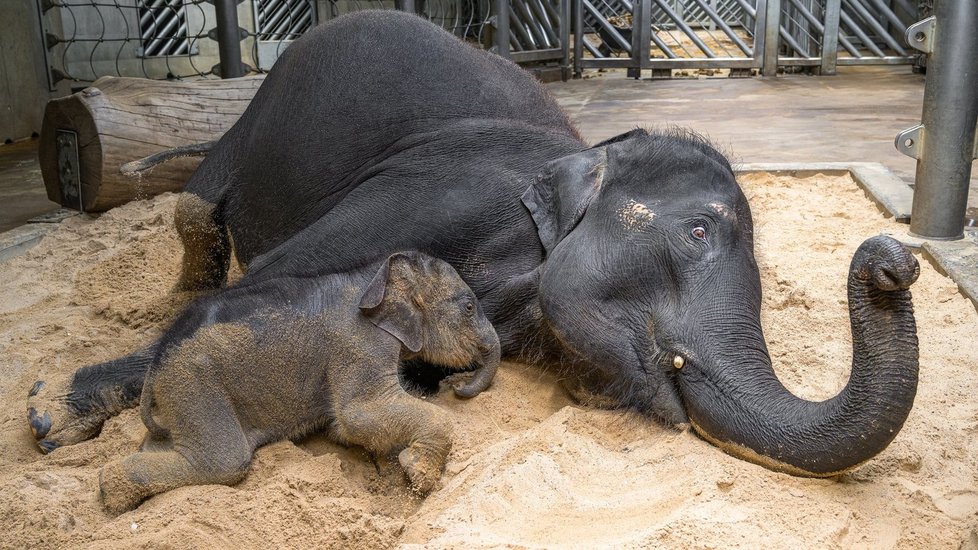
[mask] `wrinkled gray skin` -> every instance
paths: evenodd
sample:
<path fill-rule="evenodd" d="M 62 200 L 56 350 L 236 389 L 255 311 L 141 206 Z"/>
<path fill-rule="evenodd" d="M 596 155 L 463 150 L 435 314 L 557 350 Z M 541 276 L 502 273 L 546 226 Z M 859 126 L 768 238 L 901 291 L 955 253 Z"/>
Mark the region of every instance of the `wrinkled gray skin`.
<path fill-rule="evenodd" d="M 454 389 L 460 397 L 473 397 L 489 386 L 500 360 L 499 340 L 473 294 L 449 264 L 418 253 L 396 253 L 379 267 L 315 278 L 274 280 L 195 302 L 164 337 L 159 357 L 148 371 L 141 398 L 143 420 L 150 432 L 143 451 L 104 466 L 100 478 L 101 497 L 108 510 L 118 513 L 131 509 L 148 496 L 189 484 L 236 483 L 246 474 L 255 447 L 285 438 L 295 438 L 322 429 L 339 443 L 360 445 L 379 455 L 396 450 L 413 489 L 424 495 L 436 485 L 451 446 L 452 425 L 445 410 L 405 393 L 398 380 L 399 362 L 416 359 L 456 368 L 480 365 L 470 381 Z M 269 295 L 289 296 L 289 306 L 267 307 Z"/>
<path fill-rule="evenodd" d="M 898 432 L 913 403 L 917 378 L 916 330 L 908 287 L 916 279 L 917 261 L 893 239 L 870 239 L 854 257 L 849 284 L 854 347 L 852 380 L 838 397 L 816 404 L 793 397 L 775 377 L 760 324 L 761 284 L 755 260 L 751 211 L 726 158 L 705 141 L 689 133 L 633 131 L 595 145 L 586 145 L 546 91 L 515 65 L 464 44 L 421 19 L 400 13 L 365 12 L 339 18 L 307 33 L 282 55 L 240 120 L 215 145 L 188 184 L 177 208 L 177 226 L 186 248 L 182 287 L 211 290 L 223 286 L 233 240 L 235 253 L 247 270 L 238 287 L 280 277 L 344 271 L 403 249 L 421 250 L 452 264 L 476 294 L 499 335 L 504 356 L 556 369 L 569 390 L 587 403 L 637 410 L 672 425 L 690 422 L 699 433 L 730 452 L 775 469 L 805 475 L 830 475 L 855 466 L 881 451 Z M 29 403 L 31 427 L 45 450 L 93 436 L 106 417 L 137 402 L 147 351 L 81 369 L 67 383 L 36 387 Z"/>

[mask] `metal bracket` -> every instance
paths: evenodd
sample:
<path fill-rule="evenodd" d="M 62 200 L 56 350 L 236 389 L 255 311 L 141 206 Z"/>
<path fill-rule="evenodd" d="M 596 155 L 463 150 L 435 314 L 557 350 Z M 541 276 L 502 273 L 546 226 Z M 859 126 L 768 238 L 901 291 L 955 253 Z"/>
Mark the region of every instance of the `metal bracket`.
<path fill-rule="evenodd" d="M 931 16 L 909 26 L 906 31 L 906 42 L 915 49 L 926 54 L 932 53 L 935 40 L 935 33 L 937 29 L 936 17 Z"/>
<path fill-rule="evenodd" d="M 919 160 L 922 149 L 924 133 L 924 125 L 916 125 L 897 134 L 894 144 L 897 150 L 907 156 Z"/>
<path fill-rule="evenodd" d="M 80 171 L 76 132 L 68 130 L 56 130 L 56 145 L 58 164 L 58 175 L 61 193 L 61 205 L 83 211 L 81 191 Z"/>
<path fill-rule="evenodd" d="M 222 75 L 221 74 L 221 64 L 219 63 L 212 66 L 211 70 L 211 74 L 218 76 Z M 257 72 L 256 70 L 246 63 L 241 63 L 242 71 L 246 74 L 252 72 Z"/>
<path fill-rule="evenodd" d="M 218 28 L 212 28 L 205 34 L 208 38 L 216 42 L 218 41 Z M 250 35 L 249 31 L 243 28 L 238 27 L 239 41 L 242 41 L 248 38 Z"/>

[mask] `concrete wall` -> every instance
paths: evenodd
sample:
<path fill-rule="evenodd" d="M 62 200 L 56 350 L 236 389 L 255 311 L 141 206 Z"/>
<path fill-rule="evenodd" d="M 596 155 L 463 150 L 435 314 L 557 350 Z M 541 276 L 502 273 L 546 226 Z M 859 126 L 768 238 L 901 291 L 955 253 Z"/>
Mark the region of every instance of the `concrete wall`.
<path fill-rule="evenodd" d="M 37 7 L 34 0 L 1 0 L 0 5 L 0 19 L 3 23 L 3 30 L 0 34 L 0 143 L 26 138 L 39 131 L 45 104 L 49 97 L 48 85 Z"/>

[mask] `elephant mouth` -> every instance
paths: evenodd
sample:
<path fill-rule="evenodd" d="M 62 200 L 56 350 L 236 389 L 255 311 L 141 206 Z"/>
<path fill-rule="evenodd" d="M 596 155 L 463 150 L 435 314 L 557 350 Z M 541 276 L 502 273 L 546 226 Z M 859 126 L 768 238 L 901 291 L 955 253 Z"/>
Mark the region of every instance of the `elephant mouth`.
<path fill-rule="evenodd" d="M 670 426 L 679 428 L 689 423 L 686 404 L 682 392 L 679 378 L 681 369 L 687 363 L 686 354 L 676 350 L 674 346 L 666 346 L 654 340 L 651 353 L 640 353 L 636 350 L 639 365 L 645 382 L 644 401 L 638 408 L 651 412 L 657 419 Z M 677 358 L 681 358 L 682 367 L 676 368 Z"/>

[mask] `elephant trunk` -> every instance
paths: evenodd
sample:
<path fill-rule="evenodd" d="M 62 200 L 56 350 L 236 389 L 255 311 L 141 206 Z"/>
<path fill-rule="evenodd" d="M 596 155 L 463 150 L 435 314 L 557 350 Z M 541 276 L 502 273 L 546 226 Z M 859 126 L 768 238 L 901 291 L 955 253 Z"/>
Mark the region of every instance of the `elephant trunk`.
<path fill-rule="evenodd" d="M 498 337 L 493 329 L 489 328 L 488 333 L 480 347 L 481 355 L 478 368 L 472 378 L 467 383 L 453 388 L 457 397 L 468 398 L 474 397 L 489 387 L 498 369 L 501 359 L 501 347 Z"/>
<path fill-rule="evenodd" d="M 899 243 L 887 237 L 875 237 L 864 242 L 853 258 L 847 283 L 853 344 L 852 371 L 847 385 L 838 395 L 823 402 L 806 401 L 793 395 L 778 381 L 762 339 L 745 364 L 711 360 L 699 365 L 689 360 L 678 377 L 693 428 L 703 437 L 733 455 L 794 476 L 827 477 L 847 471 L 878 454 L 896 437 L 911 409 L 916 391 L 918 371 L 918 344 L 909 287 L 920 273 L 916 259 Z"/>

